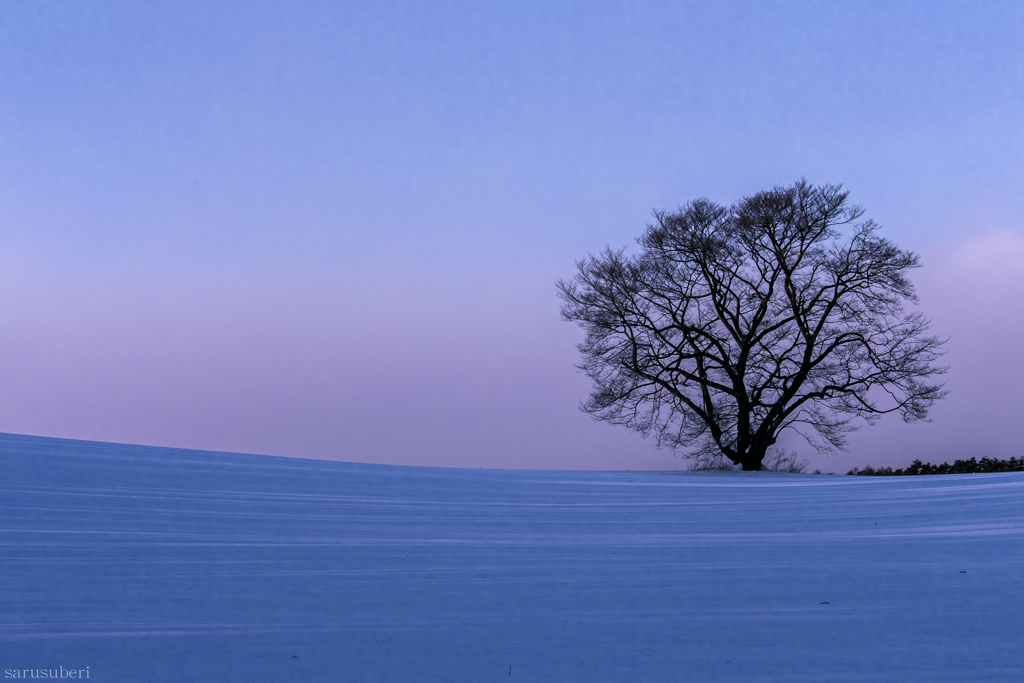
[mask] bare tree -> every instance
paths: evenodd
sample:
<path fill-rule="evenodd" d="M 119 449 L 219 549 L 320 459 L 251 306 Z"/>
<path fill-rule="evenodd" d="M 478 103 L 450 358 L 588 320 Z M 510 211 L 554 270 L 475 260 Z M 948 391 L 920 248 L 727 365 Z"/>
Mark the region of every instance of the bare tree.
<path fill-rule="evenodd" d="M 873 424 L 881 414 L 896 412 L 907 422 L 926 419 L 929 407 L 945 395 L 941 385 L 929 381 L 946 370 L 935 365 L 944 341 L 928 334 L 929 322 L 921 313 L 905 311 L 904 303 L 918 301 L 906 273 L 920 264 L 917 256 L 878 236 L 876 223 L 862 219 L 863 208 L 849 204 L 841 186 L 814 186 L 803 179 L 791 186 L 773 188 L 724 207 L 703 198 L 693 201 L 671 214 L 660 210 L 639 240 L 640 254 L 611 249 L 579 261 L 574 279 L 557 282 L 564 320 L 577 322 L 585 331 L 580 367 L 593 381 L 593 392 L 581 408 L 601 420 L 630 427 L 694 458 L 723 455 L 746 470 L 759 470 L 767 452 L 784 430 L 794 429 L 820 452 L 844 448 L 855 417 Z"/>

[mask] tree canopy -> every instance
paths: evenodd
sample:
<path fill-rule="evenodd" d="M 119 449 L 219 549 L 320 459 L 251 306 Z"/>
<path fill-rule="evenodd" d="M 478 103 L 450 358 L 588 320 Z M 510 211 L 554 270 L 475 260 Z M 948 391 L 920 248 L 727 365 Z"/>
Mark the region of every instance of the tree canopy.
<path fill-rule="evenodd" d="M 931 405 L 946 394 L 934 378 L 946 369 L 936 365 L 944 341 L 928 334 L 929 320 L 904 306 L 918 301 L 907 271 L 920 266 L 918 257 L 878 235 L 878 228 L 838 185 L 815 186 L 803 180 L 748 196 L 728 207 L 700 198 L 672 212 L 658 211 L 639 240 L 640 252 L 634 255 L 609 248 L 578 262 L 575 278 L 557 282 L 564 320 L 576 322 L 585 331 L 579 367 L 594 381 L 591 395 L 580 407 L 599 419 L 657 436 L 657 442 L 696 458 L 724 458 L 755 471 L 783 430 L 795 430 L 820 452 L 844 448 L 856 417 L 872 423 L 884 413 L 897 413 L 906 421 L 924 420 Z"/>

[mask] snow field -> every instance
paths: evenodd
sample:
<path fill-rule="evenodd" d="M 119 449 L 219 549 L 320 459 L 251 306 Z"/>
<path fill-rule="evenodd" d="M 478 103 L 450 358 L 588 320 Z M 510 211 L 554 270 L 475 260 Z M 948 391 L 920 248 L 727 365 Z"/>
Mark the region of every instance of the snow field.
<path fill-rule="evenodd" d="M 881 478 L 748 473 L 555 472 L 435 469 L 352 464 L 0 435 L 0 669 L 89 668 L 90 680 L 105 681 L 1017 681 L 1024 680 L 1024 473 Z"/>

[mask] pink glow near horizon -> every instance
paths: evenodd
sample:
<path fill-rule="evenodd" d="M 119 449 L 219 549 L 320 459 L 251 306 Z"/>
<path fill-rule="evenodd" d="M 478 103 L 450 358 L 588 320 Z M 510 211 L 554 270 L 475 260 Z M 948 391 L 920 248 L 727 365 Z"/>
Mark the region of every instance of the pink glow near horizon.
<path fill-rule="evenodd" d="M 932 319 L 934 334 L 950 338 L 942 362 L 951 369 L 944 379 L 950 394 L 932 409 L 930 423 L 905 424 L 896 419 L 884 420 L 876 426 L 862 428 L 851 440 L 851 453 L 840 456 L 844 462 L 898 466 L 917 458 L 931 462 L 985 456 L 1005 458 L 1024 456 L 1024 426 L 1019 418 L 1024 401 L 1024 354 L 1020 353 L 1024 324 L 1024 239 L 1012 231 L 1000 229 L 967 239 L 943 253 L 936 251 L 926 256 L 926 267 L 915 274 L 921 309 Z"/>
<path fill-rule="evenodd" d="M 241 289 L 198 272 L 191 288 L 138 275 L 134 286 L 105 291 L 102 281 L 40 273 L 7 283 L 6 291 L 33 294 L 4 300 L 5 333 L 0 338 L 0 355 L 13 361 L 3 368 L 0 431 L 357 461 L 476 467 L 684 469 L 686 464 L 623 430 L 594 423 L 575 408 L 587 390 L 587 380 L 574 371 L 576 329 L 558 320 L 554 295 L 544 282 L 513 300 L 496 293 L 435 286 L 435 291 L 399 286 L 385 298 L 363 303 L 343 295 L 350 285 L 343 278 L 323 279 L 320 295 L 278 279 L 271 290 Z M 1018 348 L 1024 328 L 1024 239 L 1005 229 L 969 239 L 942 254 L 933 254 L 916 277 L 923 311 L 933 318 L 935 333 L 951 337 L 947 353 L 949 397 L 934 408 L 932 423 L 905 425 L 892 416 L 853 435 L 851 452 L 822 459 L 792 440 L 802 456 L 825 470 L 986 455 L 1021 455 L 1020 405 L 1024 405 L 1024 358 Z M 477 314 L 470 327 L 458 321 L 473 309 Z"/>

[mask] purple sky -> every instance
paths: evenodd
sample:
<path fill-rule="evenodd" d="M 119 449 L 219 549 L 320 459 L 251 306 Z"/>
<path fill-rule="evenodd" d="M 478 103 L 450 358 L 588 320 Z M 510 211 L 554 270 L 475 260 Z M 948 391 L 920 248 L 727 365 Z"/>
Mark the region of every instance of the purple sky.
<path fill-rule="evenodd" d="M 0 7 L 0 431 L 101 440 L 388 463 L 481 467 L 683 469 L 687 464 L 624 430 L 597 423 L 576 409 L 589 384 L 574 368 L 578 330 L 559 320 L 553 280 L 573 274 L 573 260 L 607 245 L 631 245 L 655 207 L 672 207 L 701 195 L 723 202 L 805 175 L 812 182 L 843 182 L 897 244 L 921 253 L 926 267 L 916 273 L 922 307 L 949 342 L 948 396 L 927 424 L 905 425 L 894 417 L 854 435 L 850 452 L 824 458 L 794 442 L 801 455 L 823 470 L 987 455 L 1024 456 L 1024 359 L 1024 4 L 1007 3 L 725 3 L 684 9 L 676 3 L 165 3 L 36 2 Z"/>

